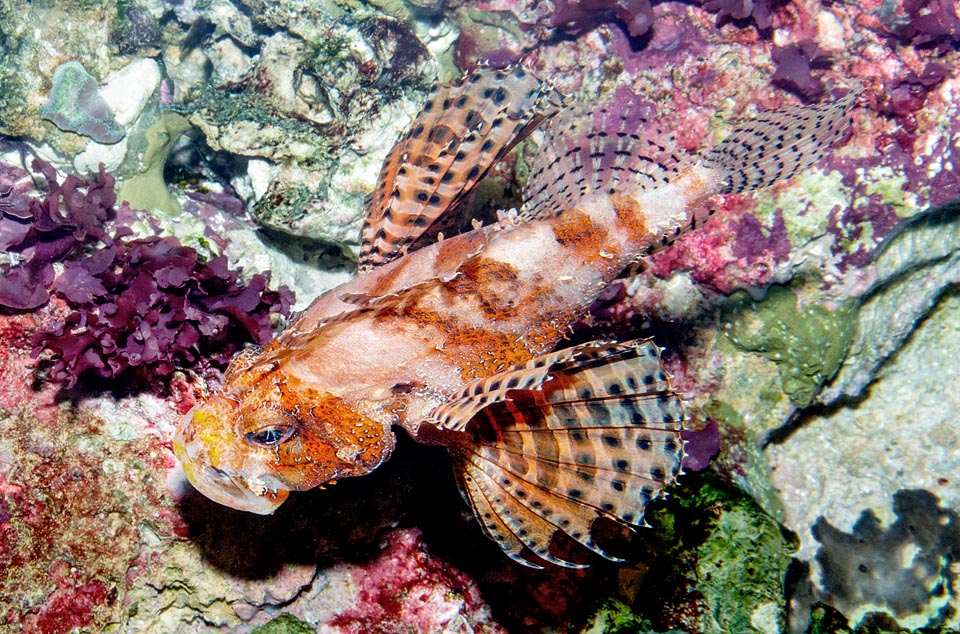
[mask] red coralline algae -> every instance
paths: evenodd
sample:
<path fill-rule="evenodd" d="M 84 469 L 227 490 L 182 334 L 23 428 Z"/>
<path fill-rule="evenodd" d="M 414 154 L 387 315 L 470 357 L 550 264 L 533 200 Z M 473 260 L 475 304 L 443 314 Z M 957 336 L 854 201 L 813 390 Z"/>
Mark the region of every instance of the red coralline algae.
<path fill-rule="evenodd" d="M 828 66 L 826 55 L 815 42 L 808 41 L 800 44 L 790 45 L 784 47 L 774 46 L 772 50 L 772 59 L 777 65 L 772 81 L 809 99 L 814 99 L 823 92 L 823 87 L 819 79 L 815 77 L 812 72 L 814 66 Z"/>
<path fill-rule="evenodd" d="M 781 211 L 776 214 L 770 227 L 765 227 L 747 209 L 752 207 L 753 201 L 747 197 L 731 196 L 727 199 L 741 208 L 721 211 L 722 220 L 711 222 L 701 230 L 683 237 L 670 248 L 652 257 L 651 273 L 659 277 L 667 277 L 676 270 L 688 271 L 695 282 L 726 294 L 738 288 L 763 286 L 770 282 L 774 265 L 788 258 L 790 247 Z"/>
<path fill-rule="evenodd" d="M 878 246 L 902 224 L 902 219 L 898 217 L 893 206 L 886 204 L 879 193 L 868 193 L 869 183 L 857 182 L 853 184 L 854 190 L 854 204 L 841 208 L 836 208 L 830 211 L 827 229 L 834 237 L 832 251 L 837 257 L 838 270 L 844 271 L 852 267 L 863 267 L 871 261 Z M 870 241 L 863 241 L 864 233 L 869 230 Z"/>
<path fill-rule="evenodd" d="M 342 632 L 353 634 L 442 631 L 459 615 L 469 623 L 473 632 L 497 633 L 506 631 L 499 626 L 485 622 L 489 618 L 480 613 L 486 607 L 472 579 L 426 552 L 420 539 L 420 531 L 413 529 L 391 531 L 385 537 L 386 547 L 378 558 L 367 566 L 359 567 L 353 575 L 358 591 L 358 604 L 337 617 L 329 624 Z"/>
<path fill-rule="evenodd" d="M 918 130 L 918 124 L 915 114 L 923 108 L 930 92 L 942 83 L 953 70 L 941 63 L 932 61 L 924 64 L 918 72 L 911 70 L 885 84 L 884 90 L 877 95 L 876 108 L 879 112 L 893 116 L 910 138 L 910 143 L 906 149 L 910 152 L 912 143 Z M 901 136 L 898 141 L 902 141 L 905 137 Z"/>
<path fill-rule="evenodd" d="M 64 560 L 59 560 L 50 565 L 50 577 L 56 584 L 56 590 L 50 595 L 42 606 L 31 611 L 23 621 L 23 634 L 64 634 L 89 625 L 93 620 L 93 610 L 115 598 L 104 582 L 99 580 L 80 581 L 78 571 L 72 568 L 70 563 Z"/>
<path fill-rule="evenodd" d="M 702 5 L 708 11 L 717 13 L 718 21 L 728 17 L 738 20 L 752 18 L 759 29 L 767 29 L 773 25 L 773 14 L 777 7 L 787 3 L 782 0 L 703 0 Z"/>
<path fill-rule="evenodd" d="M 556 5 L 554 14 L 550 17 L 550 25 L 572 35 L 580 34 L 606 21 L 615 20 L 623 24 L 630 37 L 637 38 L 647 33 L 654 20 L 653 10 L 649 0 L 560 0 Z"/>
<path fill-rule="evenodd" d="M 0 315 L 0 339 L 4 344 L 0 349 L 0 413 L 17 411 L 24 405 L 24 394 L 38 397 L 31 410 L 32 415 L 44 423 L 54 423 L 58 414 L 57 406 L 53 398 L 54 387 L 44 387 L 42 391 L 34 391 L 31 384 L 35 362 L 29 355 L 30 341 L 40 326 L 55 321 L 56 303 L 37 313 L 26 315 Z"/>
<path fill-rule="evenodd" d="M 884 25 L 889 31 L 902 41 L 913 46 L 929 46 L 935 44 L 945 44 L 960 38 L 960 17 L 957 13 L 956 5 L 953 0 L 905 0 L 901 3 L 895 3 L 891 9 L 885 4 L 881 19 Z"/>
<path fill-rule="evenodd" d="M 780 262 L 788 260 L 791 248 L 791 244 L 788 237 L 782 209 L 776 210 L 771 226 L 765 228 L 753 214 L 744 214 L 739 220 L 731 222 L 735 237 L 732 249 L 733 256 L 749 265 L 762 261 L 773 261 Z"/>
<path fill-rule="evenodd" d="M 197 385 L 193 382 L 183 373 L 175 373 L 170 379 L 167 384 L 167 389 L 170 395 L 168 402 L 180 415 L 184 415 L 191 410 L 198 400 Z"/>
<path fill-rule="evenodd" d="M 55 425 L 40 424 L 27 413 L 44 400 L 34 404 L 24 391 L 22 411 L 0 417 L 0 430 L 9 453 L 0 452 L 0 467 L 10 464 L 9 470 L 0 473 L 0 597 L 21 597 L 21 602 L 0 614 L 8 623 L 21 625 L 25 633 L 54 634 L 88 626 L 94 629 L 116 619 L 118 594 L 127 590 L 139 574 L 130 564 L 152 550 L 142 543 L 141 526 L 150 525 L 152 534 L 174 540 L 176 527 L 156 511 L 172 505 L 165 493 L 163 476 L 170 455 L 158 437 L 150 435 L 122 442 L 105 439 L 104 423 L 88 413 L 65 408 Z"/>
<path fill-rule="evenodd" d="M 554 13 L 550 16 L 549 25 L 571 35 L 578 35 L 605 22 L 616 21 L 622 25 L 631 38 L 638 38 L 647 34 L 654 25 L 657 16 L 649 0 L 561 0 L 555 4 Z M 701 4 L 705 10 L 716 15 L 717 22 L 722 22 L 729 18 L 736 20 L 752 20 L 759 29 L 768 29 L 774 24 L 774 11 L 786 2 L 782 0 L 703 0 Z"/>
<path fill-rule="evenodd" d="M 0 613 L 0 621 L 27 633 L 54 634 L 85 628 L 96 630 L 116 618 L 118 592 L 123 592 L 139 574 L 130 568 L 132 561 L 153 551 L 141 542 L 140 527 L 149 523 L 154 534 L 175 539 L 174 513 L 165 517 L 157 511 L 173 507 L 165 492 L 164 474 L 171 465 L 172 455 L 157 433 L 115 441 L 107 436 L 109 425 L 124 425 L 129 412 L 118 411 L 110 423 L 75 405 L 56 403 L 54 386 L 34 390 L 28 344 L 36 329 L 53 319 L 58 306 L 52 304 L 31 315 L 0 316 L 0 338 L 6 345 L 0 349 L 0 597 L 18 597 L 18 603 L 8 603 Z"/>
<path fill-rule="evenodd" d="M 684 430 L 682 437 L 685 442 L 685 455 L 683 461 L 683 468 L 688 471 L 700 471 L 706 469 L 710 464 L 712 458 L 718 454 L 721 444 L 721 438 L 718 424 L 714 421 L 710 421 L 701 429 L 696 431 L 690 430 Z"/>

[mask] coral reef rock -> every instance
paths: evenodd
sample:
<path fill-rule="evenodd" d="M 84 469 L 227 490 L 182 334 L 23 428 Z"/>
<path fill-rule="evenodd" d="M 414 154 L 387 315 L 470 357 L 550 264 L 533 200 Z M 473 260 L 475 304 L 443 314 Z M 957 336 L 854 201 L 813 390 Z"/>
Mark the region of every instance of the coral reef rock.
<path fill-rule="evenodd" d="M 960 144 L 960 18 L 947 0 L 844 3 L 795 0 L 520 2 L 513 0 L 278 0 L 152 0 L 36 2 L 0 2 L 0 146 L 0 230 L 4 274 L 36 259 L 37 279 L 9 278 L 0 287 L 0 620 L 0 631 L 54 634 L 91 631 L 224 632 L 726 632 L 848 632 L 856 629 L 954 631 L 960 628 L 958 565 L 960 360 Z M 444 452 L 402 438 L 392 459 L 371 476 L 296 495 L 270 518 L 238 513 L 203 499 L 180 477 L 169 445 L 175 424 L 220 378 L 215 369 L 198 376 L 172 366 L 156 395 L 107 378 L 61 390 L 44 383 L 30 354 L 35 336 L 63 321 L 69 309 L 50 284 L 69 269 L 49 244 L 74 244 L 106 221 L 93 214 L 80 232 L 67 211 L 85 201 L 70 194 L 52 233 L 29 233 L 34 216 L 24 197 L 51 193 L 29 170 L 36 156 L 76 179 L 118 177 L 120 197 L 146 209 L 130 221 L 131 241 L 173 235 L 204 263 L 222 256 L 298 290 L 299 307 L 350 274 L 361 214 L 383 159 L 433 86 L 479 64 L 521 62 L 572 99 L 627 113 L 645 139 L 672 136 L 681 151 L 696 152 L 715 144 L 739 120 L 762 110 L 838 98 L 861 89 L 849 138 L 818 166 L 760 193 L 714 198 L 715 217 L 614 284 L 574 328 L 570 339 L 655 337 L 690 413 L 688 473 L 634 535 L 599 525 L 597 538 L 626 561 L 617 564 L 592 558 L 588 570 L 529 570 L 512 564 L 483 534 L 460 499 Z M 524 180 L 538 139 L 535 133 L 492 171 L 481 189 L 509 195 Z M 76 322 L 74 336 L 94 333 Z"/>

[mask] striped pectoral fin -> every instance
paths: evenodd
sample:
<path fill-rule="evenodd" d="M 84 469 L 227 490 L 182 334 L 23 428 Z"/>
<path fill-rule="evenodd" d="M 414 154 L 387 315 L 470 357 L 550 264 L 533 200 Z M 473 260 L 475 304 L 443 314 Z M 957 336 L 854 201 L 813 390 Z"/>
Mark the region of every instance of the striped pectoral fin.
<path fill-rule="evenodd" d="M 462 429 L 465 433 L 448 436 L 463 492 L 486 531 L 512 558 L 526 562 L 542 560 L 560 565 L 579 566 L 562 559 L 550 550 L 554 535 L 561 533 L 604 557 L 615 559 L 593 541 L 592 526 L 599 517 L 629 525 L 641 525 L 647 504 L 679 475 L 684 446 L 680 436 L 684 420 L 683 402 L 670 387 L 669 378 L 660 361 L 658 348 L 649 340 L 615 344 L 590 344 L 547 355 L 516 369 L 467 385 L 467 406 L 441 413 L 448 429 Z M 533 379 L 533 385 L 522 379 L 516 388 L 503 388 L 504 381 L 516 380 L 518 372 Z M 469 422 L 461 422 L 458 415 L 469 415 Z M 478 410 L 476 402 L 490 396 Z"/>
<path fill-rule="evenodd" d="M 438 218 L 456 206 L 506 153 L 544 120 L 557 112 L 562 99 L 553 86 L 536 78 L 520 65 L 509 69 L 478 68 L 453 84 L 439 86 L 429 98 L 406 134 L 392 150 L 385 161 L 362 226 L 359 265 L 361 271 L 383 264 L 399 256 L 433 225 Z"/>

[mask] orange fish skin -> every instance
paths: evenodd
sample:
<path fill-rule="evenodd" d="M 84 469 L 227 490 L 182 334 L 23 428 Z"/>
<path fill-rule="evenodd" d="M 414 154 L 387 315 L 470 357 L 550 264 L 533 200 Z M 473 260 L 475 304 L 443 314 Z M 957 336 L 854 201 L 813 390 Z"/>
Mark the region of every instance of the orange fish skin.
<path fill-rule="evenodd" d="M 228 371 L 222 391 L 190 413 L 175 438 L 175 452 L 190 467 L 186 475 L 209 498 L 241 510 L 268 514 L 285 499 L 284 490 L 304 490 L 370 472 L 390 456 L 396 441 L 391 428 L 399 424 L 416 438 L 421 420 L 466 382 L 526 361 L 553 349 L 568 329 L 625 266 L 691 224 L 694 211 L 722 187 L 720 171 L 697 164 L 686 166 L 672 182 L 636 195 L 593 193 L 559 216 L 523 223 L 503 221 L 435 244 L 406 255 L 322 295 L 260 353 L 239 357 Z M 269 441 L 286 434 L 296 434 L 295 442 L 257 442 Z"/>

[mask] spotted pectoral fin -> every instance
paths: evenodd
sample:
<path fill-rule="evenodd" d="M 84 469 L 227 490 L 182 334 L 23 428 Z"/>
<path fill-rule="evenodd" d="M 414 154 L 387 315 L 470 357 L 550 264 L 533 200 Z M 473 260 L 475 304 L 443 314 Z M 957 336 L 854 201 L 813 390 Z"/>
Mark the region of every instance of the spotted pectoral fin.
<path fill-rule="evenodd" d="M 591 528 L 601 516 L 626 525 L 641 525 L 645 507 L 679 474 L 684 445 L 680 437 L 684 419 L 683 402 L 671 388 L 656 345 L 647 340 L 612 344 L 589 344 L 543 356 L 525 365 L 470 384 L 462 391 L 460 400 L 441 407 L 433 422 L 442 428 L 463 433 L 438 432 L 453 453 L 460 489 L 487 533 L 513 559 L 535 567 L 540 560 L 566 566 L 578 566 L 560 558 L 550 549 L 554 536 L 560 532 L 608 559 L 615 559 L 594 542 Z"/>
<path fill-rule="evenodd" d="M 440 86 L 427 100 L 423 109 L 406 134 L 391 151 L 384 164 L 362 226 L 359 268 L 362 272 L 381 265 L 399 256 L 442 215 L 455 207 L 476 185 L 493 165 L 543 121 L 558 111 L 562 99 L 551 85 L 538 79 L 520 65 L 510 69 L 478 68 L 456 83 Z"/>

